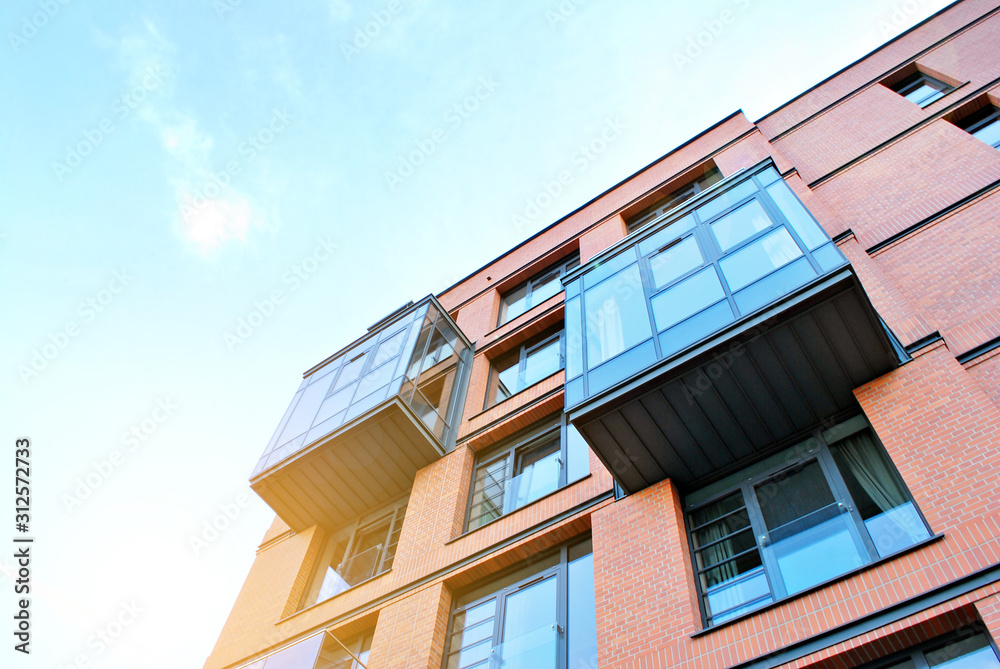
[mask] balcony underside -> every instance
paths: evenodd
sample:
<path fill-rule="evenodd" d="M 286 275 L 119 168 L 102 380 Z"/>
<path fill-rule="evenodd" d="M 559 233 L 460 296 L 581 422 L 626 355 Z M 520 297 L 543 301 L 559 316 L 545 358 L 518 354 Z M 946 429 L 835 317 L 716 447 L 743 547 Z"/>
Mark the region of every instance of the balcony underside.
<path fill-rule="evenodd" d="M 853 390 L 900 365 L 900 351 L 873 309 L 851 268 L 847 268 L 813 282 L 759 313 L 570 410 L 570 419 L 627 492 L 634 492 L 667 478 L 683 486 L 704 482 L 742 466 L 836 414 L 857 406 Z"/>
<path fill-rule="evenodd" d="M 441 457 L 444 453 L 437 441 L 400 398 L 396 397 L 265 472 L 251 479 L 251 487 L 294 531 L 301 531 L 317 524 L 330 529 L 341 527 L 390 503 L 411 489 L 416 472 Z"/>

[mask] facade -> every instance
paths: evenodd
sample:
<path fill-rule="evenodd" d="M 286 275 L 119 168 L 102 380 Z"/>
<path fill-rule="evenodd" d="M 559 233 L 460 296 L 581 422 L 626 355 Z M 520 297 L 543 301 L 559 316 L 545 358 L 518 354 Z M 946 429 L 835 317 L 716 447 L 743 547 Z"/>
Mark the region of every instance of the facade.
<path fill-rule="evenodd" d="M 1000 70 L 1000 0 L 964 0 L 953 5 L 754 123 L 737 111 L 437 296 L 405 306 L 308 371 L 254 471 L 250 484 L 277 514 L 205 669 L 419 668 L 768 667 L 1000 667 Z"/>

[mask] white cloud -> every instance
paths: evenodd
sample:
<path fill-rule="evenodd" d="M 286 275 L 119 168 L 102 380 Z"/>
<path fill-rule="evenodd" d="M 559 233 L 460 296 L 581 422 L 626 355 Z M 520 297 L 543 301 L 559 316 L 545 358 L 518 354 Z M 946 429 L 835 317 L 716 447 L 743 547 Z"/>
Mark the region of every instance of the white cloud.
<path fill-rule="evenodd" d="M 162 34 L 154 23 L 146 19 L 141 31 L 123 37 L 117 44 L 119 63 L 129 74 L 129 84 L 134 85 L 153 68 L 163 74 L 164 83 L 149 95 L 148 99 L 138 110 L 138 117 L 154 130 L 168 159 L 166 170 L 177 204 L 172 221 L 181 238 L 200 254 L 208 254 L 230 243 L 246 244 L 250 230 L 264 226 L 264 216 L 258 212 L 248 197 L 233 186 L 230 177 L 220 186 L 214 175 L 212 153 L 215 142 L 213 134 L 204 128 L 197 117 L 178 108 L 174 96 L 174 56 L 177 48 Z"/>

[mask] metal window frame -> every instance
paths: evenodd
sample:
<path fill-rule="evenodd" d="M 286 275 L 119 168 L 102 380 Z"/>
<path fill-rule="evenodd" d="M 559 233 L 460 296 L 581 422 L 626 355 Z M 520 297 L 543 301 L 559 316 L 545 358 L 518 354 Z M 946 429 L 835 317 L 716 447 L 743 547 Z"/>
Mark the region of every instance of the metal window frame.
<path fill-rule="evenodd" d="M 534 341 L 530 346 L 523 344 L 518 347 L 519 354 L 517 366 L 517 387 L 502 399 L 497 397 L 500 389 L 500 381 L 499 376 L 501 372 L 491 361 L 489 381 L 487 385 L 487 391 L 484 406 L 484 410 L 488 409 L 525 390 L 535 384 L 526 384 L 522 386 L 523 376 L 527 366 L 528 359 L 535 353 L 551 344 L 553 340 L 558 339 L 560 362 L 556 372 L 565 368 L 566 360 L 566 350 L 565 327 L 541 340 L 535 342 L 533 337 L 527 341 Z M 503 370 L 512 369 L 514 365 Z M 559 326 L 552 326 L 551 330 Z"/>
<path fill-rule="evenodd" d="M 675 208 L 682 205 L 689 200 L 698 195 L 725 178 L 720 168 L 712 160 L 710 165 L 703 174 L 694 180 L 674 190 L 639 214 L 632 216 L 626 224 L 626 234 L 629 235 L 649 223 L 669 213 Z M 706 185 L 707 178 L 710 173 L 718 173 L 718 179 Z M 672 205 L 667 209 L 659 211 L 666 203 Z M 685 195 L 682 199 L 677 199 Z M 652 214 L 652 218 L 648 218 Z"/>
<path fill-rule="evenodd" d="M 956 88 L 922 71 L 918 71 L 891 87 L 894 92 L 905 98 L 922 85 L 926 85 L 936 89 L 935 92 L 923 98 L 919 101 L 909 100 L 923 108 L 942 98 Z"/>
<path fill-rule="evenodd" d="M 990 105 L 991 112 L 987 114 L 982 118 L 979 118 L 970 124 L 966 125 L 960 120 L 958 126 L 971 135 L 995 123 L 1000 123 L 1000 108 Z M 997 143 L 990 145 L 994 148 L 1000 149 L 1000 139 Z M 972 116 L 978 116 L 978 113 Z"/>
<path fill-rule="evenodd" d="M 641 341 L 590 368 L 586 339 L 581 347 L 582 371 L 582 377 L 584 398 L 590 398 L 589 376 L 595 369 L 608 364 L 651 340 L 657 360 L 663 360 L 660 338 L 661 333 L 655 322 L 652 300 L 710 265 L 714 267 L 736 320 L 744 317 L 736 303 L 735 293 L 749 288 L 765 280 L 801 258 L 805 257 L 818 277 L 825 273 L 813 254 L 826 244 L 810 250 L 766 189 L 783 179 L 771 161 L 765 161 L 752 170 L 729 177 L 730 183 L 719 182 L 709 187 L 713 196 L 703 201 L 692 198 L 642 227 L 649 228 L 654 224 L 670 220 L 669 224 L 642 237 L 649 238 L 690 214 L 695 219 L 693 228 L 680 234 L 676 239 L 682 240 L 694 235 L 702 255 L 702 264 L 656 289 L 649 263 L 663 248 L 639 256 L 638 247 L 642 240 L 636 239 L 621 253 L 633 253 L 638 262 L 641 286 L 651 334 L 650 338 Z M 800 257 L 767 273 L 735 291 L 731 289 L 720 264 L 721 260 L 730 256 L 781 228 L 785 229 L 802 253 Z M 756 200 L 771 220 L 771 224 L 723 252 L 711 230 L 710 225 Z M 711 216 L 703 218 L 698 212 L 703 206 L 749 181 L 755 185 L 756 190 Z M 584 330 L 588 321 L 586 294 L 608 281 L 613 280 L 635 263 L 630 262 L 618 271 L 596 283 L 580 290 L 572 299 L 580 298 L 580 312 Z M 826 231 L 813 214 L 789 185 L 790 192 L 821 231 Z M 699 315 L 718 303 L 714 303 L 668 327 L 665 331 Z M 779 177 L 765 184 L 765 177 L 770 167 Z"/>
<path fill-rule="evenodd" d="M 476 527 L 471 527 L 475 488 L 479 470 L 506 458 L 502 486 L 519 474 L 520 459 L 525 454 L 545 445 L 554 435 L 558 435 L 560 468 L 556 491 L 560 490 L 568 485 L 568 422 L 564 413 L 557 421 L 549 417 L 503 441 L 497 447 L 492 448 L 477 456 L 474 466 L 468 496 L 464 527 L 464 532 L 468 532 L 484 526 L 531 504 L 506 511 L 506 489 L 504 493 L 505 498 L 498 517 Z"/>
<path fill-rule="evenodd" d="M 852 522 L 849 529 L 864 562 L 862 567 L 883 559 L 878 553 L 835 461 L 828 443 L 823 437 L 824 426 L 820 425 L 813 429 L 807 438 L 800 441 L 798 445 L 810 444 L 792 458 L 746 477 L 685 509 L 684 516 L 692 565 L 696 565 L 695 554 L 702 548 L 695 548 L 693 532 L 709 523 L 693 528 L 692 517 L 694 513 L 737 492 L 742 496 L 771 595 L 771 601 L 747 612 L 758 611 L 765 607 L 801 596 L 807 591 L 788 594 L 784 589 L 773 553 L 767 550 L 770 544 L 769 535 L 754 488 L 781 478 L 813 461 L 818 463 L 836 503 L 842 506 L 843 512 L 850 515 Z M 907 494 L 909 500 L 930 536 L 931 528 L 874 429 L 865 416 L 865 423 L 877 448 L 892 466 L 892 471 Z M 733 619 L 712 624 L 706 605 L 707 592 L 697 577 L 706 570 L 696 570 L 695 578 L 703 629 L 713 628 L 730 623 Z M 864 414 L 856 414 L 836 423 L 840 424 Z"/>
<path fill-rule="evenodd" d="M 558 274 L 554 280 L 559 281 L 567 272 L 580 264 L 580 255 L 578 250 L 568 256 L 556 262 L 535 274 L 527 280 L 510 289 L 501 295 L 501 303 L 498 311 L 497 328 L 522 315 L 537 305 L 531 303 L 532 294 L 540 279 L 554 270 L 558 270 Z M 512 318 L 505 318 L 506 300 L 510 294 L 526 287 L 525 296 L 526 306 L 525 311 Z M 557 294 L 562 291 L 561 287 Z M 569 267 L 575 263 L 574 267 Z"/>
<path fill-rule="evenodd" d="M 360 537 L 378 526 L 388 521 L 384 541 L 379 546 L 380 553 L 378 563 L 371 576 L 350 587 L 353 588 L 388 571 L 385 565 L 388 557 L 389 542 L 397 527 L 401 530 L 401 526 L 405 519 L 405 515 L 409 500 L 409 495 L 402 500 L 397 501 L 376 518 L 362 524 L 362 519 L 356 521 L 345 550 L 343 559 L 338 563 L 337 570 L 342 565 L 357 556 L 357 544 Z M 395 554 L 395 549 L 391 558 L 394 560 Z"/>
<path fill-rule="evenodd" d="M 1000 650 L 993 636 L 980 620 L 971 624 L 944 634 L 928 641 L 916 645 L 878 660 L 861 665 L 860 669 L 888 669 L 894 665 L 908 659 L 912 661 L 916 669 L 931 669 L 925 655 L 954 642 L 977 635 L 982 635 L 986 638 L 988 646 L 992 649 L 1000 666 Z"/>
<path fill-rule="evenodd" d="M 449 618 L 441 666 L 446 669 L 449 656 L 459 649 L 452 649 L 455 634 L 454 625 L 456 617 L 462 613 L 492 600 L 496 601 L 493 623 L 492 646 L 503 643 L 502 635 L 506 612 L 506 601 L 508 597 L 549 578 L 556 578 L 557 615 L 555 623 L 558 627 L 557 668 L 565 669 L 568 661 L 568 641 L 569 637 L 568 622 L 569 615 L 568 606 L 569 555 L 571 550 L 577 546 L 591 540 L 590 535 L 583 539 L 573 541 L 538 556 L 536 560 L 551 556 L 558 551 L 559 563 L 529 576 L 515 583 L 499 589 L 489 594 L 460 606 L 453 606 Z M 495 578 L 502 578 L 505 573 L 509 573 L 525 566 L 520 564 L 497 574 Z M 494 666 L 488 659 L 486 664 L 481 666 Z"/>

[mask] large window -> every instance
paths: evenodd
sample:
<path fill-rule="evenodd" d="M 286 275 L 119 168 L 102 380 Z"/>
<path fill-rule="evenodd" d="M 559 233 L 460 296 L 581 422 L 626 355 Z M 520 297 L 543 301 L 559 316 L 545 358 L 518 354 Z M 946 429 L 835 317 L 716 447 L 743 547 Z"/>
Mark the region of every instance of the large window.
<path fill-rule="evenodd" d="M 563 368 L 564 362 L 562 323 L 533 337 L 520 346 L 498 357 L 493 361 L 485 406 L 488 407 L 502 401 L 550 376 Z"/>
<path fill-rule="evenodd" d="M 918 72 L 889 87 L 895 92 L 921 107 L 927 107 L 954 89 L 953 87 L 922 72 Z"/>
<path fill-rule="evenodd" d="M 342 533 L 329 538 L 321 560 L 327 565 L 318 577 L 318 587 L 314 585 L 315 594 L 307 599 L 307 604 L 319 603 L 367 580 L 388 571 L 392 566 L 406 510 L 406 501 L 402 500 L 371 518 L 360 522 L 348 533 Z"/>
<path fill-rule="evenodd" d="M 576 429 L 563 420 L 550 422 L 519 435 L 479 458 L 474 474 L 468 523 L 468 529 L 474 529 L 539 499 L 566 485 L 586 476 L 589 472 L 589 451 L 586 443 Z"/>
<path fill-rule="evenodd" d="M 579 265 L 579 253 L 575 253 L 540 273 L 515 289 L 503 295 L 499 315 L 498 326 L 503 324 L 513 319 L 562 291 L 562 286 L 559 280 L 565 273 Z"/>
<path fill-rule="evenodd" d="M 879 559 L 889 556 L 930 537 L 929 531 L 896 470 L 864 418 L 859 416 L 820 432 L 805 441 L 687 497 L 688 528 L 706 624 L 718 624 L 775 601 L 790 597 Z"/>
<path fill-rule="evenodd" d="M 588 540 L 560 550 L 488 584 L 457 596 L 449 627 L 449 636 L 444 663 L 445 669 L 592 669 L 597 668 L 596 621 L 592 544 Z"/>
<path fill-rule="evenodd" d="M 975 137 L 995 148 L 1000 148 L 1000 108 L 989 106 L 960 120 L 957 125 Z"/>
<path fill-rule="evenodd" d="M 946 637 L 907 651 L 886 660 L 864 665 L 866 669 L 1000 669 L 1000 660 L 989 638 L 983 629 L 977 626 L 968 628 Z"/>
<path fill-rule="evenodd" d="M 674 208 L 703 191 L 712 185 L 722 180 L 722 172 L 713 165 L 701 176 L 686 185 L 671 192 L 665 199 L 661 200 L 648 209 L 630 218 L 626 223 L 629 234 L 646 224 L 662 216 Z"/>

